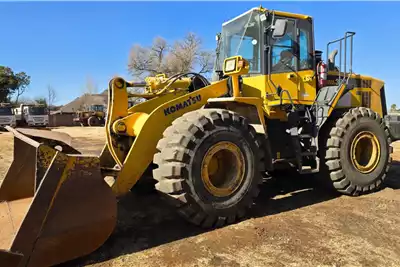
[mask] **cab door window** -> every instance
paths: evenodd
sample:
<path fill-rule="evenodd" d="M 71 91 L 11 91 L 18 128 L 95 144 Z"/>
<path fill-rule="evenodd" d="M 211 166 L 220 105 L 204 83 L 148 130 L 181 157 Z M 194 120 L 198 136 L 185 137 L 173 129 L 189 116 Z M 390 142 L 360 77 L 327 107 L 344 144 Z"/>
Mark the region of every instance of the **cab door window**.
<path fill-rule="evenodd" d="M 299 31 L 299 70 L 308 70 L 313 69 L 313 61 L 311 39 L 311 35 L 310 31 L 306 29 L 300 28 Z"/>
<path fill-rule="evenodd" d="M 287 29 L 286 34 L 282 38 L 276 39 L 270 38 L 272 46 L 271 55 L 271 73 L 275 73 L 290 72 L 296 71 L 296 66 L 297 64 L 295 54 L 296 37 L 295 32 L 295 24 L 293 20 L 288 20 L 287 25 Z"/>

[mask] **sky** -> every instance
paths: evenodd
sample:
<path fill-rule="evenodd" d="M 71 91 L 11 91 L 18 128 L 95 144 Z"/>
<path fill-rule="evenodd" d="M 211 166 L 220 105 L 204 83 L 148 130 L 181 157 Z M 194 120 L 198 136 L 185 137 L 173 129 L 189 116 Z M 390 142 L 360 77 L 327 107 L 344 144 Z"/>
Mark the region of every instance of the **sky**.
<path fill-rule="evenodd" d="M 399 47 L 400 35 L 400 17 L 398 13 L 400 2 L 275 2 L 269 1 L 247 2 L 163 2 L 0 2 L 2 25 L 0 41 L 0 65 L 10 66 L 15 72 L 24 71 L 31 76 L 31 83 L 26 93 L 27 97 L 45 97 L 48 84 L 57 90 L 57 104 L 65 104 L 82 94 L 89 76 L 98 86 L 100 92 L 107 87 L 109 81 L 115 74 L 131 80 L 127 70 L 130 48 L 135 44 L 150 45 L 154 37 L 159 36 L 171 41 L 182 38 L 187 32 L 196 32 L 202 39 L 204 49 L 215 49 L 215 34 L 221 30 L 221 24 L 254 7 L 261 5 L 265 8 L 310 15 L 314 18 L 315 28 L 316 49 L 325 51 L 327 42 L 342 37 L 346 31 L 355 31 L 353 66 L 355 72 L 379 78 L 386 82 L 387 105 L 396 104 L 400 107 L 400 75 L 397 71 L 400 59 Z"/>

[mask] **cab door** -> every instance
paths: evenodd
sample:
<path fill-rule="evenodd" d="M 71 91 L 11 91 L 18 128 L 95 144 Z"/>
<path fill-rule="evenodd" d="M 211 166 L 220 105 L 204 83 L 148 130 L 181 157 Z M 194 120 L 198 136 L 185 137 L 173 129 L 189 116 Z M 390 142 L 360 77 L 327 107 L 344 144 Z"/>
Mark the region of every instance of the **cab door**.
<path fill-rule="evenodd" d="M 268 79 L 268 86 L 282 90 L 286 90 L 290 95 L 291 99 L 295 102 L 305 104 L 314 102 L 316 92 L 315 65 L 314 54 L 314 48 L 312 20 L 276 17 L 275 17 L 275 19 L 287 19 L 287 29 L 284 36 L 276 39 L 272 38 L 272 32 L 269 36 L 268 40 L 270 48 L 269 61 L 267 58 L 267 74 L 270 73 L 270 79 Z M 288 93 L 283 93 L 282 100 L 289 100 Z M 278 94 L 275 99 L 280 99 Z"/>

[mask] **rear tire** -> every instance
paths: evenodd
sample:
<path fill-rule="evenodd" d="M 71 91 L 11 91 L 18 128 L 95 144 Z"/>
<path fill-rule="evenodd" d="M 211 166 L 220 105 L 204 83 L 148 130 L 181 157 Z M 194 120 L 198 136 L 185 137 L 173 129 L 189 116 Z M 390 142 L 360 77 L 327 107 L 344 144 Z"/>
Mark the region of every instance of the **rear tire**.
<path fill-rule="evenodd" d="M 157 148 L 159 152 L 154 157 L 154 163 L 159 166 L 153 172 L 153 176 L 157 180 L 156 189 L 178 207 L 178 213 L 192 223 L 206 228 L 213 227 L 218 227 L 234 222 L 243 217 L 248 209 L 252 207 L 253 203 L 259 192 L 258 186 L 262 182 L 261 175 L 264 170 L 264 153 L 261 142 L 257 137 L 255 130 L 248 123 L 247 119 L 233 112 L 220 109 L 204 109 L 190 112 L 175 120 L 172 125 L 165 130 L 164 137 L 158 143 Z M 217 177 L 220 181 L 216 182 Z"/>
<path fill-rule="evenodd" d="M 351 109 L 338 119 L 329 134 L 326 144 L 326 148 L 325 163 L 334 188 L 340 193 L 354 196 L 368 193 L 379 190 L 382 186 L 390 167 L 391 157 L 391 152 L 389 132 L 386 128 L 385 123 L 379 115 L 370 109 L 361 107 Z"/>
<path fill-rule="evenodd" d="M 91 116 L 88 120 L 88 124 L 90 127 L 99 126 L 100 124 L 100 120 L 99 118 L 95 116 Z"/>

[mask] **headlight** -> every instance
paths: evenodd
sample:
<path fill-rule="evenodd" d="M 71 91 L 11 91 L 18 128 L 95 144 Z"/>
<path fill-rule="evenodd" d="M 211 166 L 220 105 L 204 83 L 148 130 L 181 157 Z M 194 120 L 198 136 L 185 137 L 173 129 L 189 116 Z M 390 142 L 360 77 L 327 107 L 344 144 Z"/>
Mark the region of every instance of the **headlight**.
<path fill-rule="evenodd" d="M 235 70 L 236 66 L 236 59 L 230 59 L 232 60 L 227 60 L 225 63 L 225 72 L 230 72 Z"/>
<path fill-rule="evenodd" d="M 247 60 L 246 60 L 241 56 L 232 56 L 234 57 L 226 58 L 224 61 L 224 66 L 223 71 L 225 75 L 230 75 L 230 76 L 234 75 L 236 76 L 240 75 L 247 74 L 249 70 L 249 66 Z"/>

